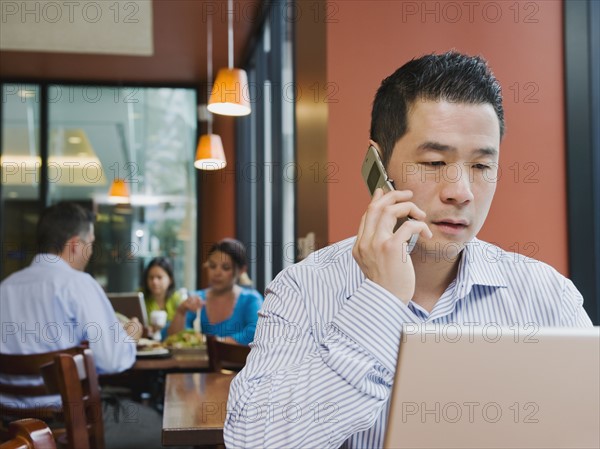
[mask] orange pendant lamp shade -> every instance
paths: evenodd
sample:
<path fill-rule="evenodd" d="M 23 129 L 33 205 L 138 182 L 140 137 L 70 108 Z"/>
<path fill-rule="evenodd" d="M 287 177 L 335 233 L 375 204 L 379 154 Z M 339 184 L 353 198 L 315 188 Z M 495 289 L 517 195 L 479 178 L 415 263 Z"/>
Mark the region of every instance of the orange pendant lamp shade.
<path fill-rule="evenodd" d="M 216 170 L 224 168 L 227 164 L 224 152 L 222 141 L 219 135 L 213 134 L 205 134 L 200 137 L 197 149 L 194 165 L 196 168 L 204 170 Z"/>
<path fill-rule="evenodd" d="M 207 107 L 210 112 L 217 114 L 233 116 L 244 116 L 251 113 L 249 98 L 248 80 L 246 71 L 242 69 L 232 68 L 223 68 L 218 71 L 216 80 L 215 80 Z"/>
<path fill-rule="evenodd" d="M 111 186 L 109 192 L 109 201 L 116 203 L 130 203 L 130 194 L 129 189 L 124 179 L 115 178 Z"/>

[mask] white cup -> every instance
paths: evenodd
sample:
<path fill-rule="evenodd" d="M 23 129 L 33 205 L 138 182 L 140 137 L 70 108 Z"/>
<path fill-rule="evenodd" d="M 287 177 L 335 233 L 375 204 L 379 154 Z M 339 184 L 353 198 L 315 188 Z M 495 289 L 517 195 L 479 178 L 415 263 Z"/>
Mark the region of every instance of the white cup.
<path fill-rule="evenodd" d="M 166 326 L 167 322 L 167 312 L 163 310 L 156 310 L 151 312 L 150 317 L 150 321 L 152 325 L 160 329 L 164 328 Z"/>

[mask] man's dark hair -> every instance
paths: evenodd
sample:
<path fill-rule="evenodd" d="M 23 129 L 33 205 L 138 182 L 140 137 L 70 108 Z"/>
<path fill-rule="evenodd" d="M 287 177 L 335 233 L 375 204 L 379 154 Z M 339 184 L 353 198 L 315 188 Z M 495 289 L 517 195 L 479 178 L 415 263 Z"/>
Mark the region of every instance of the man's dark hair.
<path fill-rule="evenodd" d="M 407 132 L 409 108 L 418 100 L 443 100 L 455 103 L 478 104 L 488 103 L 492 105 L 499 120 L 501 138 L 504 133 L 504 113 L 502 103 L 501 86 L 483 58 L 476 56 L 470 56 L 452 51 L 441 55 L 428 55 L 409 61 L 384 80 L 376 93 L 372 111 L 370 138 L 379 144 L 382 153 L 382 161 L 387 168 L 395 143 Z"/>
<path fill-rule="evenodd" d="M 69 202 L 61 202 L 44 210 L 37 225 L 37 239 L 38 249 L 40 253 L 50 253 L 57 254 L 61 253 L 69 239 L 75 236 L 82 236 L 90 231 L 90 227 L 94 222 L 94 213 L 85 209 L 77 204 Z"/>
<path fill-rule="evenodd" d="M 174 271 L 173 266 L 171 262 L 168 258 L 164 257 L 156 257 L 150 261 L 145 270 L 143 276 L 143 291 L 146 298 L 150 298 L 152 296 L 148 286 L 148 278 L 149 272 L 151 268 L 157 266 L 161 268 L 166 272 L 169 277 L 170 281 L 166 293 L 166 298 L 169 298 L 175 291 L 175 286 Z"/>

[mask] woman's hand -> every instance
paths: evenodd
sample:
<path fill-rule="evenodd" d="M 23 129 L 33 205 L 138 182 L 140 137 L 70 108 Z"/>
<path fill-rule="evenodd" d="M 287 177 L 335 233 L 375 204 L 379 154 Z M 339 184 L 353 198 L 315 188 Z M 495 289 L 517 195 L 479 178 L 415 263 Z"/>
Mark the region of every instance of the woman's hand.
<path fill-rule="evenodd" d="M 185 318 L 187 311 L 195 313 L 201 309 L 204 305 L 204 303 L 200 297 L 196 295 L 191 294 L 183 301 L 178 305 L 175 315 L 167 331 L 167 335 L 173 335 L 183 330 L 185 325 Z"/>
<path fill-rule="evenodd" d="M 204 303 L 200 297 L 192 294 L 188 296 L 188 298 L 180 303 L 177 309 L 178 313 L 184 314 L 188 311 L 192 312 L 196 312 L 204 307 Z"/>

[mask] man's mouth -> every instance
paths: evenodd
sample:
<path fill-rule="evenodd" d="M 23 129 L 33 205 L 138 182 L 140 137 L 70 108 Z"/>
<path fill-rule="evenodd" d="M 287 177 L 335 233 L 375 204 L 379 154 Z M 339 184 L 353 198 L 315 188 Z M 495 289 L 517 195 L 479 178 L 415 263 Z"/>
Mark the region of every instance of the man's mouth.
<path fill-rule="evenodd" d="M 466 220 L 445 219 L 432 222 L 442 233 L 454 235 L 458 234 L 462 232 L 470 226 Z"/>

